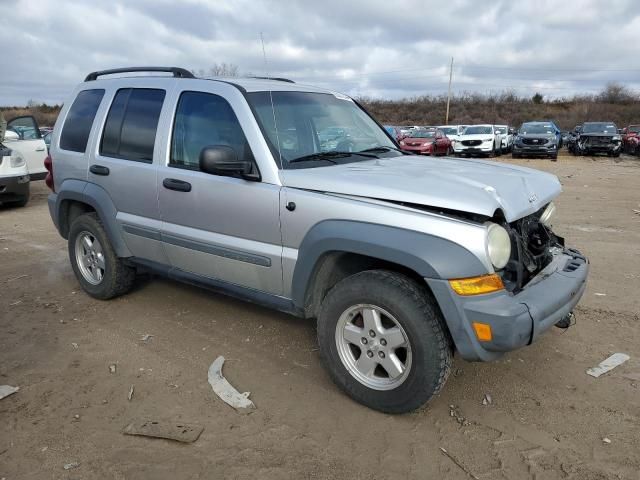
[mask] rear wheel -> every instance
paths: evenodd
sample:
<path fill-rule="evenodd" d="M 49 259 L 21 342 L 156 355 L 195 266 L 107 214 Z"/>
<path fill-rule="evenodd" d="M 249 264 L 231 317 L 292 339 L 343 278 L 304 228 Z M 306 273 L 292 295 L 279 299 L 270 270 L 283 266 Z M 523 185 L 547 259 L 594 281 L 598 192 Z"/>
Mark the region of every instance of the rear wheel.
<path fill-rule="evenodd" d="M 448 376 L 452 360 L 451 344 L 438 308 L 426 289 L 405 276 L 394 272 L 375 270 L 358 273 L 340 282 L 330 290 L 322 304 L 318 320 L 318 338 L 322 360 L 334 382 L 353 399 L 371 408 L 390 413 L 404 413 L 418 408 L 440 391 Z"/>
<path fill-rule="evenodd" d="M 126 293 L 132 288 L 135 278 L 135 269 L 126 265 L 123 260 L 116 255 L 101 222 L 95 213 L 88 213 L 79 216 L 73 222 L 70 229 L 68 243 L 69 257 L 75 274 L 83 289 L 90 295 L 99 299 L 106 300 Z"/>

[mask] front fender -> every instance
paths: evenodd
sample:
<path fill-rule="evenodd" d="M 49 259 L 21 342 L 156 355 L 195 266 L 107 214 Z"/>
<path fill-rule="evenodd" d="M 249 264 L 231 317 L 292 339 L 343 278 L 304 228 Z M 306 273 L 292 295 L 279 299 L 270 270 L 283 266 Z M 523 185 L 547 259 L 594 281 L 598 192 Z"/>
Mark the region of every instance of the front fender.
<path fill-rule="evenodd" d="M 311 283 L 315 268 L 322 256 L 331 252 L 348 252 L 367 256 L 393 263 L 410 269 L 424 278 L 443 279 L 467 277 L 481 275 L 488 273 L 486 268 L 474 254 L 454 242 L 436 236 L 389 226 L 345 220 L 326 220 L 317 224 L 310 229 L 304 238 L 298 250 L 297 260 L 292 279 L 292 299 L 296 307 L 304 308 L 307 289 Z"/>

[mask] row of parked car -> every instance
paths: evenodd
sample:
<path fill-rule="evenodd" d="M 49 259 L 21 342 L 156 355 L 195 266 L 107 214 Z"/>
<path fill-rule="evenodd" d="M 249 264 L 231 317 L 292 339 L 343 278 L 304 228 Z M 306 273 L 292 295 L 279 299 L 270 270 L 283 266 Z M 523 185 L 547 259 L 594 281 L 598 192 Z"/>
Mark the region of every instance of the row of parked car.
<path fill-rule="evenodd" d="M 475 155 L 498 156 L 504 153 L 512 153 L 513 158 L 532 157 L 546 157 L 556 160 L 560 149 L 566 145 L 569 151 L 577 155 L 591 155 L 603 153 L 616 158 L 623 152 L 640 156 L 640 125 L 632 125 L 619 130 L 613 122 L 587 122 L 577 126 L 570 132 L 562 132 L 553 121 L 533 121 L 523 123 L 519 129 L 503 125 L 482 124 L 476 125 L 416 126 L 385 126 L 388 132 L 395 137 L 401 149 L 415 154 L 468 156 Z"/>

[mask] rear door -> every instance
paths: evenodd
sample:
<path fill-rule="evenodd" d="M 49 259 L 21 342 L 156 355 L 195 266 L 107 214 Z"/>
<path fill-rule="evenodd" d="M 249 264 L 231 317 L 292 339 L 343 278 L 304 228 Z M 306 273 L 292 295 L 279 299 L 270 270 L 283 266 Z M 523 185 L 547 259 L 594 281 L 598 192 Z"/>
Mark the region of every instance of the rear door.
<path fill-rule="evenodd" d="M 190 273 L 277 295 L 282 294 L 282 247 L 279 218 L 280 186 L 268 183 L 206 173 L 199 170 L 199 154 L 205 146 L 224 145 L 234 149 L 238 159 L 252 161 L 257 171 L 251 147 L 235 112 L 240 105 L 232 106 L 230 102 L 240 102 L 235 98 L 226 99 L 223 88 L 230 88 L 211 81 L 206 87 L 208 91 L 190 91 L 185 87 L 176 91 L 171 140 L 167 157 L 159 167 L 158 194 L 162 219 L 162 238 L 165 250 L 173 266 Z"/>
<path fill-rule="evenodd" d="M 7 124 L 7 129 L 16 133 L 20 139 L 8 142 L 12 148 L 20 152 L 26 160 L 28 171 L 33 180 L 43 179 L 46 174 L 46 170 L 44 166 L 44 160 L 47 154 L 46 146 L 39 129 L 37 122 L 33 116 L 21 116 L 10 120 Z"/>
<path fill-rule="evenodd" d="M 93 148 L 93 157 L 89 158 L 88 181 L 102 187 L 109 195 L 117 211 L 116 220 L 121 227 L 126 245 L 135 257 L 163 264 L 168 264 L 160 239 L 160 221 L 157 194 L 157 164 L 153 161 L 160 156 L 161 142 L 157 141 L 160 118 L 167 94 L 166 81 L 158 80 L 157 85 L 148 80 L 143 84 L 135 84 L 141 86 L 124 87 L 108 92 L 110 105 L 102 123 L 102 129 Z"/>

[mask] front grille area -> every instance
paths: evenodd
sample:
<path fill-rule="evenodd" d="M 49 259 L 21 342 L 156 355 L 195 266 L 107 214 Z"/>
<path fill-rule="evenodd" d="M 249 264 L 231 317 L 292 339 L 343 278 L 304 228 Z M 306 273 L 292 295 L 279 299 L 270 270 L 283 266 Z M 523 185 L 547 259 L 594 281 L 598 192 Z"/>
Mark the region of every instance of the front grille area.
<path fill-rule="evenodd" d="M 464 140 L 460 143 L 465 146 L 477 146 L 481 145 L 482 141 L 480 140 Z"/>
<path fill-rule="evenodd" d="M 406 145 L 409 146 L 420 146 L 425 142 L 406 142 Z"/>
<path fill-rule="evenodd" d="M 523 138 L 521 142 L 525 145 L 541 146 L 546 144 L 547 140 L 544 138 Z"/>
<path fill-rule="evenodd" d="M 590 145 L 597 146 L 606 146 L 612 143 L 612 137 L 604 136 L 605 137 L 600 136 L 594 137 L 596 136 L 592 137 L 588 137 L 588 141 Z"/>

